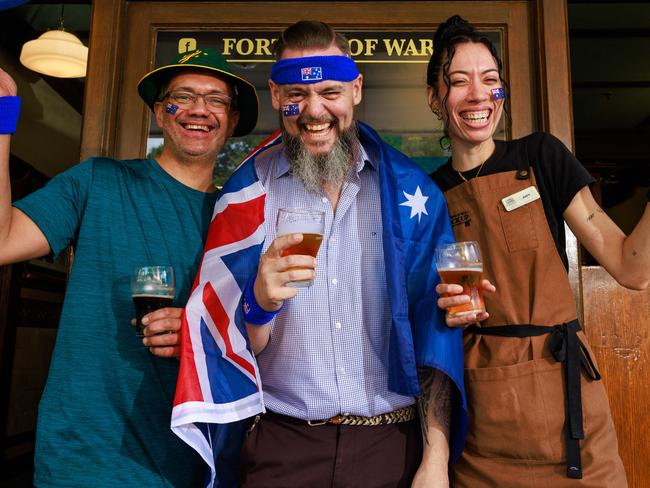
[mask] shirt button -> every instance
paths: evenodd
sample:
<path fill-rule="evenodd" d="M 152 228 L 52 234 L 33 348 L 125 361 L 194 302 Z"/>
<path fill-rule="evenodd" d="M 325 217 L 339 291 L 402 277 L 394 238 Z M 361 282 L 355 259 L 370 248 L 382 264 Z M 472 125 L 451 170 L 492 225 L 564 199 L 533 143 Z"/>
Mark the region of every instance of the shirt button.
<path fill-rule="evenodd" d="M 349 416 L 351 414 L 349 412 L 345 412 L 341 415 L 345 416 Z"/>
<path fill-rule="evenodd" d="M 327 203 L 328 201 L 327 197 L 322 197 L 322 203 Z"/>
<path fill-rule="evenodd" d="M 339 371 L 341 374 L 345 374 L 345 368 L 343 367 L 341 367 L 340 366 Z"/>
<path fill-rule="evenodd" d="M 332 284 L 336 285 L 338 282 L 339 281 L 335 278 L 334 278 L 331 280 Z"/>
<path fill-rule="evenodd" d="M 342 326 L 340 322 L 336 322 L 335 324 L 335 328 L 337 329 L 341 329 Z"/>

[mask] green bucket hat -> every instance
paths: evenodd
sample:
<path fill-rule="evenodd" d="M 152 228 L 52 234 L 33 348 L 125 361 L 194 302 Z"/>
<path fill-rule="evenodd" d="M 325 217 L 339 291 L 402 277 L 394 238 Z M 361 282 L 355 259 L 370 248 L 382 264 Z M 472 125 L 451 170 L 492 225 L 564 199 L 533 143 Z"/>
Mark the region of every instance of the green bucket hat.
<path fill-rule="evenodd" d="M 255 127 L 258 116 L 258 100 L 256 91 L 253 85 L 235 74 L 225 58 L 212 49 L 205 48 L 186 52 L 179 55 L 169 64 L 155 69 L 142 77 L 137 86 L 139 95 L 153 111 L 154 104 L 158 99 L 163 85 L 173 76 L 183 71 L 196 70 L 203 70 L 216 75 L 231 84 L 236 94 L 237 106 L 240 116 L 239 121 L 234 131 L 233 136 L 242 136 L 250 133 Z"/>

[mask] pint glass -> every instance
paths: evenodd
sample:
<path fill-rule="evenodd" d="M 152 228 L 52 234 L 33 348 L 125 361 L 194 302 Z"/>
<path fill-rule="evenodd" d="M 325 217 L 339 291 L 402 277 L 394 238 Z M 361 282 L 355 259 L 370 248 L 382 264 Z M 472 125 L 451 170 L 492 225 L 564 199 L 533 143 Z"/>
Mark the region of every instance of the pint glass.
<path fill-rule="evenodd" d="M 175 295 L 175 282 L 174 271 L 171 266 L 146 266 L 135 269 L 131 281 L 131 286 L 132 296 L 136 311 L 136 334 L 139 338 L 144 336 L 142 318 L 149 313 L 159 309 L 171 306 Z"/>
<path fill-rule="evenodd" d="M 299 233 L 303 235 L 303 239 L 299 244 L 290 247 L 282 251 L 282 256 L 295 255 L 307 255 L 316 257 L 323 239 L 324 232 L 325 216 L 324 212 L 315 210 L 292 208 L 283 208 L 278 210 L 276 230 L 277 237 L 289 234 Z M 302 280 L 295 282 L 290 282 L 289 285 L 299 287 L 312 286 L 313 280 Z"/>
<path fill-rule="evenodd" d="M 469 295 L 470 302 L 449 308 L 448 313 L 451 317 L 486 311 L 483 298 L 481 285 L 483 269 L 483 265 L 478 243 L 474 241 L 468 241 L 445 245 L 435 249 L 436 266 L 442 281 L 448 284 L 457 284 L 463 287 L 463 294 Z"/>

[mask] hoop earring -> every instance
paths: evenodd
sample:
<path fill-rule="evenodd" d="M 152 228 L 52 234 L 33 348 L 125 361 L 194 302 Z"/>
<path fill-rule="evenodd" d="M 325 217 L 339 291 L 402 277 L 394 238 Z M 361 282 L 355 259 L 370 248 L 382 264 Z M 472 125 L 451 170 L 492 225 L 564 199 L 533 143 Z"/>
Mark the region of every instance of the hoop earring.
<path fill-rule="evenodd" d="M 439 139 L 439 144 L 441 148 L 445 151 L 449 150 L 451 146 L 451 142 L 450 138 L 446 135 L 445 135 Z"/>

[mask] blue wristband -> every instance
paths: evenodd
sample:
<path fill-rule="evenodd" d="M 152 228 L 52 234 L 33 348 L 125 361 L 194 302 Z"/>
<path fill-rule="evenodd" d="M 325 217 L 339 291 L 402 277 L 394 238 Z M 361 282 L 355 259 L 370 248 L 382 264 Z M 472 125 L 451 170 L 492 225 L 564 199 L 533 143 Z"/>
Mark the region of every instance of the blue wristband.
<path fill-rule="evenodd" d="M 264 310 L 256 301 L 253 288 L 254 290 L 255 277 L 248 284 L 245 290 L 242 305 L 244 315 L 244 319 L 248 324 L 261 326 L 265 325 L 273 319 L 283 307 L 284 303 L 278 310 L 271 312 Z"/>
<path fill-rule="evenodd" d="M 15 134 L 20 111 L 21 100 L 19 96 L 2 96 L 0 99 L 0 134 Z"/>

